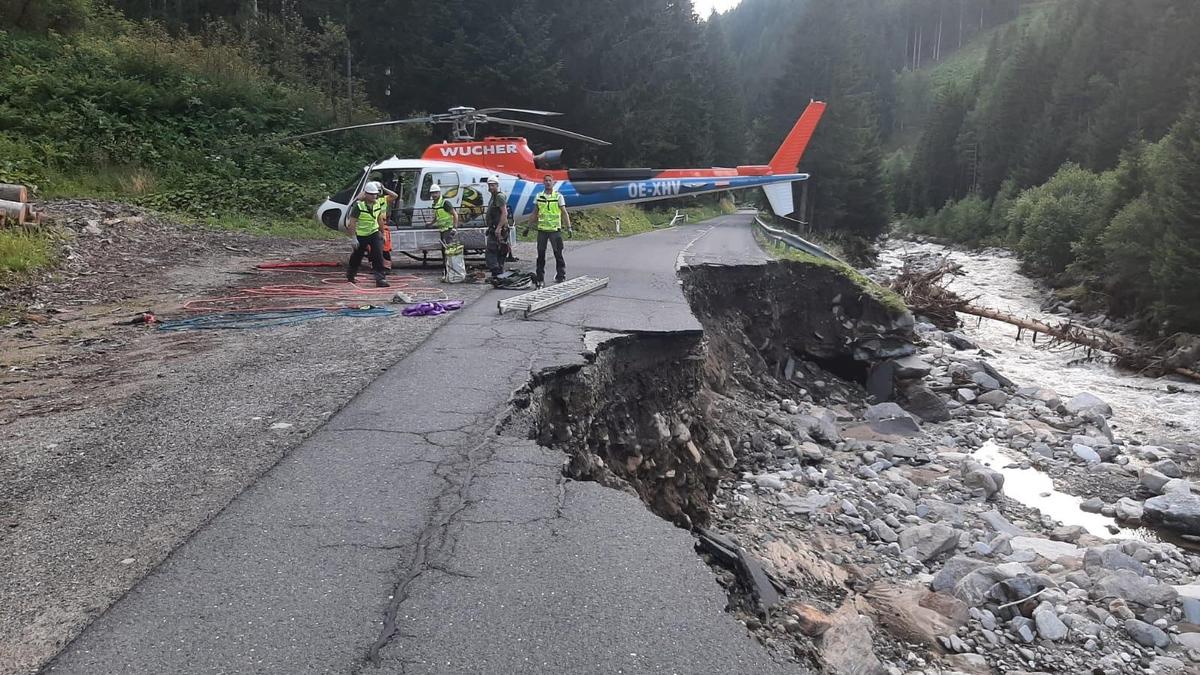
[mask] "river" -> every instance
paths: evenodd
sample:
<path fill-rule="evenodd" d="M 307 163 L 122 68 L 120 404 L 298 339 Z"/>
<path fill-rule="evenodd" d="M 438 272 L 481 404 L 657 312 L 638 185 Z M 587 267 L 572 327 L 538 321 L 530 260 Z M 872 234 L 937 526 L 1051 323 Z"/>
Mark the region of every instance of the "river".
<path fill-rule="evenodd" d="M 1085 350 L 1051 351 L 1034 345 L 1028 330 L 1018 342 L 1016 327 L 1000 322 L 960 314 L 964 322 L 961 332 L 992 355 L 988 361 L 1019 386 L 1038 386 L 1054 390 L 1065 400 L 1081 392 L 1089 392 L 1108 402 L 1114 411 L 1109 425 L 1120 438 L 1145 444 L 1200 442 L 1200 384 L 1181 377 L 1159 378 L 1144 377 L 1101 363 L 1084 361 Z M 923 253 L 947 256 L 963 268 L 948 286 L 962 297 L 974 298 L 977 305 L 1047 322 L 1060 322 L 1065 318 L 1041 311 L 1040 306 L 1049 293 L 1045 286 L 1019 273 L 1017 258 L 1009 253 L 992 249 L 984 251 L 961 251 L 936 244 L 889 239 L 880 252 L 879 266 L 892 273 L 900 267 L 906 255 Z"/>

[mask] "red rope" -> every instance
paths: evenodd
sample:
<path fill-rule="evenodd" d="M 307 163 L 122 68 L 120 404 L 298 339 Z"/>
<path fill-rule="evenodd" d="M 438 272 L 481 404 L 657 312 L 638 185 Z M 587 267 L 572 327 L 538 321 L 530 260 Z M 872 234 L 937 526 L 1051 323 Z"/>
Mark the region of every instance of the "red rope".
<path fill-rule="evenodd" d="M 183 310 L 193 312 L 253 312 L 298 309 L 335 309 L 387 302 L 396 292 L 402 292 L 415 300 L 439 300 L 447 297 L 443 289 L 418 285 L 425 279 L 412 274 L 394 275 L 387 277 L 390 287 L 380 288 L 370 285 L 351 284 L 344 277 L 330 276 L 310 268 L 341 267 L 340 263 L 317 261 L 267 261 L 256 266 L 261 270 L 323 275 L 318 284 L 277 284 L 237 289 L 236 293 L 224 296 L 195 299 L 184 303 Z"/>

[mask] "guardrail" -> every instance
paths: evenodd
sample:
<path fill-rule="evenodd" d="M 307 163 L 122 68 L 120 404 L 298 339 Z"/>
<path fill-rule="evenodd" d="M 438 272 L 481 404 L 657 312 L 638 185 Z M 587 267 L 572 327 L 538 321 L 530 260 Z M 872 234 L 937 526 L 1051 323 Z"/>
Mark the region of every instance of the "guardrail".
<path fill-rule="evenodd" d="M 755 219 L 756 226 L 765 238 L 772 241 L 817 257 L 840 262 L 840 259 L 826 251 L 821 247 L 806 240 L 791 232 L 769 226 L 756 214 Z"/>

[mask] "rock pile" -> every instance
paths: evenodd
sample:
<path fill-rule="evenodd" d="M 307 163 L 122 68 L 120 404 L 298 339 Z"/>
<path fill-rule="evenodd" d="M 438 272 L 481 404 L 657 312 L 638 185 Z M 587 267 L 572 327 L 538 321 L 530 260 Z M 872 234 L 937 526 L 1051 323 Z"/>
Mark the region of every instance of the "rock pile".
<path fill-rule="evenodd" d="M 897 400 L 870 404 L 866 394 L 801 363 L 788 381 L 764 387 L 768 396 L 732 393 L 715 404 L 738 459 L 739 480 L 723 481 L 712 502 L 712 523 L 758 557 L 787 588 L 787 602 L 765 619 L 745 611 L 744 618 L 766 644 L 835 672 L 890 673 L 996 672 L 1161 673 L 1200 672 L 1200 555 L 1121 526 L 1146 522 L 1200 537 L 1200 488 L 1182 476 L 1180 452 L 1123 441 L 1108 424 L 1109 405 L 1084 391 L 1069 395 L 1010 382 L 962 335 L 918 323 L 927 348 L 888 364 Z M 1065 492 L 1090 496 L 1075 513 L 1042 513 L 1006 494 L 1006 466 L 987 464 L 985 447 L 1000 447 L 1018 468 L 1044 471 Z M 1107 526 L 1060 523 L 1091 512 Z M 739 583 L 727 573 L 721 577 L 736 597 Z"/>

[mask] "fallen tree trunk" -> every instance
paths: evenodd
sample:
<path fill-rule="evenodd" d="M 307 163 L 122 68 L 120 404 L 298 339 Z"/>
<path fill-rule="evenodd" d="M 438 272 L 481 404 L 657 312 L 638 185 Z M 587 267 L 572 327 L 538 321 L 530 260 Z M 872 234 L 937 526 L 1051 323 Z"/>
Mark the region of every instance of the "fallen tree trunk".
<path fill-rule="evenodd" d="M 26 203 L 15 201 L 0 199 L 0 212 L 4 213 L 8 220 L 16 224 L 23 224 L 28 220 L 32 220 L 33 215 L 30 206 Z"/>
<path fill-rule="evenodd" d="M 917 269 L 907 263 L 890 285 L 905 301 L 914 312 L 926 317 L 943 330 L 952 330 L 959 325 L 957 312 L 1003 322 L 1034 333 L 1034 342 L 1040 333 L 1052 338 L 1044 346 L 1051 348 L 1068 344 L 1082 346 L 1090 351 L 1095 350 L 1112 355 L 1117 366 L 1143 373 L 1174 373 L 1200 381 L 1200 372 L 1167 364 L 1161 348 L 1150 348 L 1127 343 L 1110 334 L 1070 322 L 1052 324 L 974 305 L 972 299 L 964 299 L 946 287 L 945 278 L 956 274 L 948 260 L 943 259 L 940 264 L 925 270 Z"/>
<path fill-rule="evenodd" d="M 25 203 L 29 201 L 28 194 L 28 190 L 24 185 L 14 184 L 0 183 L 0 200 L 4 200 L 9 201 Z"/>
<path fill-rule="evenodd" d="M 978 307 L 965 303 L 956 309 L 962 313 L 1003 322 L 1034 333 L 1034 341 L 1039 333 L 1061 341 L 1112 354 L 1116 357 L 1117 365 L 1139 371 L 1153 370 L 1178 374 L 1200 381 L 1200 372 L 1184 368 L 1164 366 L 1156 362 L 1156 357 L 1136 347 L 1122 344 L 1105 335 L 1090 331 L 1075 324 L 1067 324 L 1055 326 L 1027 318 L 1020 318 L 995 310 Z"/>

